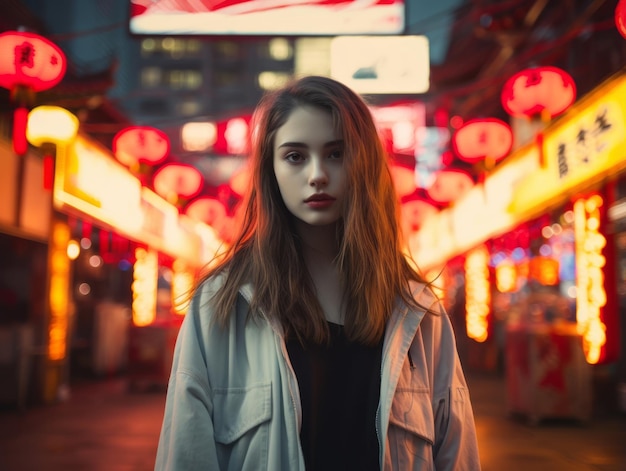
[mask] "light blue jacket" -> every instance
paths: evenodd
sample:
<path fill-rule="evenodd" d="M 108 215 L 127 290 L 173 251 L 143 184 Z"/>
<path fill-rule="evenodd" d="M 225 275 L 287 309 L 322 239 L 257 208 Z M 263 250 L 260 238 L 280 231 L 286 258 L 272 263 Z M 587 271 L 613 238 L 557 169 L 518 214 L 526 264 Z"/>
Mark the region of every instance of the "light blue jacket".
<path fill-rule="evenodd" d="M 193 299 L 177 340 L 156 461 L 155 470 L 305 471 L 299 436 L 302 414 L 297 381 L 289 360 L 281 327 L 275 323 L 263 320 L 246 322 L 247 308 L 252 295 L 251 286 L 243 286 L 226 330 L 211 322 L 214 314 L 210 299 L 222 282 L 217 278 L 206 282 Z M 441 314 L 435 316 L 399 303 L 387 326 L 383 347 L 380 400 L 376 420 L 381 470 L 480 470 L 473 414 L 467 387 L 458 357 L 451 322 L 436 298 L 424 285 L 415 283 L 412 290 L 419 304 Z"/>

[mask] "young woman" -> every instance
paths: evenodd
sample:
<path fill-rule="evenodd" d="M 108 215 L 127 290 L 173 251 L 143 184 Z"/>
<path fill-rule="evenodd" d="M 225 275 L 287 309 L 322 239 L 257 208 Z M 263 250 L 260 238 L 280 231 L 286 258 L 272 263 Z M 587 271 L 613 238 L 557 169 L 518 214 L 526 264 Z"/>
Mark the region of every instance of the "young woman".
<path fill-rule="evenodd" d="M 252 181 L 240 233 L 221 262 L 198 284 L 177 342 L 156 463 L 156 470 L 403 470 L 480 470 L 472 408 L 449 319 L 439 302 L 402 250 L 396 197 L 385 154 L 367 104 L 349 88 L 329 78 L 308 76 L 264 97 L 257 109 L 252 157 Z"/>

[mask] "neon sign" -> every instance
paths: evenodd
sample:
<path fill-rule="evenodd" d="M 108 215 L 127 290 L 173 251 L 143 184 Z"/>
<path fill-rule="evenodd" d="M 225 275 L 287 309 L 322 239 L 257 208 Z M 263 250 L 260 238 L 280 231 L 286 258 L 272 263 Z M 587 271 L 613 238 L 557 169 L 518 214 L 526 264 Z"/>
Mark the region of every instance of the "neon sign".
<path fill-rule="evenodd" d="M 488 264 L 489 260 L 489 254 L 487 250 L 483 245 L 469 252 L 466 258 L 465 265 L 466 291 L 466 326 L 468 337 L 480 342 L 484 342 L 488 337 L 488 316 L 490 312 L 490 305 L 491 299 Z"/>
<path fill-rule="evenodd" d="M 606 342 L 606 325 L 602 322 L 601 311 L 607 300 L 604 285 L 604 275 L 603 271 L 606 261 L 602 251 L 606 244 L 606 238 L 599 232 L 600 222 L 600 208 L 603 203 L 602 198 L 597 194 L 585 199 L 579 199 L 574 204 L 574 213 L 576 265 L 577 305 L 576 315 L 578 332 L 582 335 L 583 347 L 587 362 L 595 365 L 600 359 L 602 347 Z"/>

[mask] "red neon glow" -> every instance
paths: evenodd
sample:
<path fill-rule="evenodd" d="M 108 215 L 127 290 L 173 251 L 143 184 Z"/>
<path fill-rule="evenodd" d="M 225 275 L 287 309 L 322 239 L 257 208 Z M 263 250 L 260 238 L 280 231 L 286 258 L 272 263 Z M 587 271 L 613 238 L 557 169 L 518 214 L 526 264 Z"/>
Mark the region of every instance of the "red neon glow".
<path fill-rule="evenodd" d="M 49 154 L 45 154 L 43 161 L 43 188 L 46 190 L 52 190 L 53 186 L 54 178 L 54 169 L 55 165 L 54 160 L 54 156 Z"/>
<path fill-rule="evenodd" d="M 573 78 L 565 71 L 555 67 L 545 66 L 523 70 L 511 77 L 505 84 L 501 93 L 501 102 L 503 107 L 511 116 L 531 118 L 537 116 L 552 118 L 564 112 L 574 103 L 576 96 L 576 87 Z"/>
<path fill-rule="evenodd" d="M 24 155 L 28 148 L 28 144 L 26 136 L 26 130 L 28 119 L 28 108 L 19 106 L 21 107 L 16 108 L 14 112 L 13 129 L 13 148 L 15 153 L 19 155 Z"/>
<path fill-rule="evenodd" d="M 132 33 L 173 34 L 189 33 L 218 34 L 270 34 L 274 35 L 291 34 L 337 35 L 342 34 L 397 34 L 403 31 L 405 19 L 405 2 L 401 0 L 274 0 L 270 1 L 248 0 L 171 0 L 164 1 L 144 0 L 130 0 L 130 29 Z"/>
<path fill-rule="evenodd" d="M 474 163 L 487 158 L 498 161 L 507 156 L 512 148 L 513 140 L 513 135 L 510 126 L 501 120 L 493 118 L 487 118 L 483 119 L 477 119 L 468 121 L 453 134 L 452 141 L 453 149 L 460 159 L 467 162 Z"/>
<path fill-rule="evenodd" d="M 617 29 L 622 36 L 626 39 L 626 0 L 620 0 L 616 6 L 615 15 L 615 21 Z"/>
<path fill-rule="evenodd" d="M 251 115 L 243 115 L 216 123 L 217 127 L 217 135 L 215 143 L 213 145 L 213 149 L 215 153 L 229 155 L 243 155 L 248 153 L 250 148 L 250 132 L 251 134 L 250 124 L 252 117 Z"/>

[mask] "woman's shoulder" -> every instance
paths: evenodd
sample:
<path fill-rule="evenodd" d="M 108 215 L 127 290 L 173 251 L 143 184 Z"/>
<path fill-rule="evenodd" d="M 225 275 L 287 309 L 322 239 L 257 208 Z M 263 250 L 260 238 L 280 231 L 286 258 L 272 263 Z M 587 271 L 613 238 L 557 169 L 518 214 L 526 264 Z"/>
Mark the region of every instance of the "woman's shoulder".
<path fill-rule="evenodd" d="M 431 284 L 425 282 L 413 280 L 409 282 L 409 287 L 413 301 L 419 306 L 429 311 L 434 311 L 439 314 L 440 310 L 440 300 L 435 293 Z"/>

